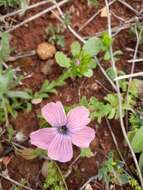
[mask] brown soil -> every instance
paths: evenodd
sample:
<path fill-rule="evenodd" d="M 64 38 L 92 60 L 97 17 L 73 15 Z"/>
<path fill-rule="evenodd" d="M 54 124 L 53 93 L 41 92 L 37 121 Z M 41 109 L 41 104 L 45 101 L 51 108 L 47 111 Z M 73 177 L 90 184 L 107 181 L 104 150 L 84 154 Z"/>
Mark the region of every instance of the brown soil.
<path fill-rule="evenodd" d="M 25 135 L 28 135 L 39 127 L 38 120 L 36 114 L 40 112 L 41 107 L 48 101 L 49 102 L 58 100 L 62 101 L 64 105 L 71 105 L 77 103 L 82 95 L 88 98 L 95 96 L 101 100 L 106 95 L 106 91 L 95 81 L 98 80 L 110 90 L 113 90 L 104 77 L 99 69 L 96 69 L 93 77 L 89 79 L 78 79 L 75 81 L 68 80 L 65 86 L 61 87 L 56 95 L 50 95 L 50 97 L 39 105 L 33 107 L 33 111 L 30 113 L 19 113 L 16 119 L 12 119 L 12 124 L 16 131 L 23 131 Z M 103 121 L 97 129 L 97 125 L 94 121 L 91 125 L 96 131 L 96 137 L 91 146 L 96 155 L 94 157 L 87 159 L 81 159 L 74 164 L 72 172 L 67 179 L 67 182 L 69 190 L 78 190 L 86 180 L 98 173 L 98 170 L 108 154 L 109 151 L 115 149 L 111 135 L 106 125 Z M 49 13 L 17 29 L 13 32 L 11 32 L 11 44 L 14 49 L 15 47 L 15 53 L 21 53 L 36 49 L 39 43 L 43 42 L 46 38 L 45 31 L 46 27 L 51 23 L 57 23 L 57 20 Z M 30 184 L 30 186 L 36 190 L 42 190 L 41 183 L 41 179 L 42 179 L 40 171 L 43 160 L 36 159 L 32 161 L 28 161 L 17 155 L 13 152 L 11 152 L 12 158 L 7 167 L 9 173 L 12 178 L 19 181 L 24 177 Z M 50 79 L 48 80 L 56 79 L 62 71 L 56 63 L 52 66 L 52 73 L 46 76 L 41 71 L 41 69 L 46 62 L 42 61 L 35 55 L 30 58 L 19 60 L 12 65 L 19 66 L 24 74 L 24 72 L 29 74 L 32 73 L 32 77 L 24 80 L 22 88 L 30 88 L 34 91 L 38 90 L 45 79 Z M 76 1 L 73 1 L 62 8 L 65 11 L 69 11 L 72 16 L 72 25 L 77 30 L 99 9 L 105 6 L 103 0 L 99 0 L 99 4 L 98 8 L 88 8 L 84 0 L 80 0 Z M 126 72 L 130 72 L 130 66 L 127 61 L 132 58 L 132 51 L 130 54 L 126 48 L 134 48 L 135 43 L 129 35 L 128 30 L 124 30 L 116 36 L 114 43 L 114 48 L 123 51 L 123 54 L 118 62 L 118 67 Z M 91 23 L 79 33 L 83 36 L 91 36 L 98 32 L 103 31 L 107 29 L 107 18 L 103 18 L 98 15 Z M 115 14 L 126 20 L 131 18 L 135 15 L 131 11 L 119 3 L 113 3 L 112 10 Z M 123 147 L 123 137 L 118 122 L 112 122 L 112 128 L 121 148 Z M 68 52 L 71 42 L 75 39 L 71 33 L 67 30 L 64 32 L 66 43 L 64 51 Z M 18 20 L 22 20 L 29 17 L 39 11 L 46 8 L 45 6 L 27 12 L 22 18 L 14 18 Z M 134 1 L 129 0 L 128 2 L 137 9 L 140 10 L 143 8 L 142 0 Z M 7 181 L 1 179 L 3 190 L 10 190 L 11 184 Z M 93 190 L 104 190 L 104 185 L 98 182 L 96 186 L 93 186 Z M 122 22 L 114 16 L 112 21 L 113 27 L 117 26 Z M 71 162 L 64 166 L 60 164 L 58 165 L 66 171 Z M 104 68 L 108 68 L 110 64 L 102 63 Z M 28 141 L 22 145 L 30 147 L 30 143 Z M 76 158 L 78 151 L 75 150 L 75 154 L 73 160 Z M 38 2 L 38 0 L 31 0 L 32 3 Z"/>

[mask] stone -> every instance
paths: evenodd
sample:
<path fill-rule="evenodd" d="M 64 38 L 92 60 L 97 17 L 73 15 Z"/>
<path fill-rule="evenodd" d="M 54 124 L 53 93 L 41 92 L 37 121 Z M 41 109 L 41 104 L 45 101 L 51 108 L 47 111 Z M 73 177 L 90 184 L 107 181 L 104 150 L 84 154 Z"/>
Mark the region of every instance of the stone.
<path fill-rule="evenodd" d="M 46 42 L 42 42 L 44 43 L 39 44 L 37 48 L 37 53 L 40 59 L 42 60 L 46 60 L 53 57 L 55 55 L 56 51 L 56 50 L 55 46 Z"/>

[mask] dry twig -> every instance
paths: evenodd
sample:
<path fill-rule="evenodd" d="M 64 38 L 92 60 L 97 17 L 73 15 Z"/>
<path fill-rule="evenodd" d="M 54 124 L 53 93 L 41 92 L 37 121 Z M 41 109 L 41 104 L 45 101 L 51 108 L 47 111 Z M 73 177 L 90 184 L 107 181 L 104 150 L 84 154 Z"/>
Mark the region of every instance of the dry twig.
<path fill-rule="evenodd" d="M 137 171 L 140 181 L 142 189 L 143 187 L 143 179 L 142 174 L 140 170 L 136 156 L 131 145 L 126 132 L 123 119 L 122 102 L 122 97 L 120 91 L 119 83 L 118 80 L 116 81 L 117 91 L 119 105 L 120 123 L 123 134 L 126 142 L 129 148 L 133 158 Z M 108 20 L 108 32 L 110 37 L 112 38 L 112 34 L 111 19 L 110 11 L 109 6 L 108 0 L 105 0 L 106 8 L 107 6 Z M 117 77 L 117 71 L 114 58 L 113 54 L 113 50 L 111 45 L 110 47 L 111 61 L 112 65 L 115 75 L 116 79 Z"/>

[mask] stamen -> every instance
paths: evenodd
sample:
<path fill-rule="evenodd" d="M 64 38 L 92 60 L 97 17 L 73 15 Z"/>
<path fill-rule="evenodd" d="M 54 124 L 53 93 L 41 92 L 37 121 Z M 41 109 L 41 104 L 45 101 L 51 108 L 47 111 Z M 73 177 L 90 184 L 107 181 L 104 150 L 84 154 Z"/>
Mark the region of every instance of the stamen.
<path fill-rule="evenodd" d="M 65 135 L 68 133 L 68 129 L 67 126 L 60 126 L 62 127 L 58 127 L 58 132 Z"/>

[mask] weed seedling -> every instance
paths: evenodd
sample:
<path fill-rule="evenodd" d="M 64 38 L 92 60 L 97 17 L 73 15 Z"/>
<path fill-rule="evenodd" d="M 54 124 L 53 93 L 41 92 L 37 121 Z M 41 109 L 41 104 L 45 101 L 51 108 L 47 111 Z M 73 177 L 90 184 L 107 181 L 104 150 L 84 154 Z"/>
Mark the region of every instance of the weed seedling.
<path fill-rule="evenodd" d="M 125 171 L 123 167 L 124 166 L 123 162 L 122 162 L 118 160 L 115 161 L 114 157 L 113 159 L 113 155 L 111 152 L 108 157 L 108 161 L 107 159 L 103 164 L 102 168 L 99 170 L 98 175 L 98 180 L 103 180 L 103 183 L 104 181 L 106 187 L 108 188 L 106 189 L 110 189 L 110 184 L 116 184 L 122 186 L 123 184 L 127 184 L 129 181 L 129 177 L 127 173 Z"/>
<path fill-rule="evenodd" d="M 1 121 L 6 121 L 6 125 L 8 126 L 8 115 L 10 114 L 14 116 L 15 111 L 14 107 L 17 110 L 21 108 L 14 105 L 16 104 L 13 104 L 14 101 L 16 101 L 16 99 L 20 99 L 29 100 L 31 97 L 28 93 L 20 90 L 16 90 L 15 87 L 19 84 L 19 80 L 14 78 L 15 74 L 15 72 L 14 70 L 10 68 L 6 70 L 3 70 L 1 65 L 0 72 L 0 117 Z M 20 105 L 19 103 L 18 105 Z"/>
<path fill-rule="evenodd" d="M 77 77 L 83 77 L 83 76 L 87 77 L 91 77 L 93 74 L 93 69 L 96 68 L 96 64 L 94 60 L 91 55 L 84 50 L 85 49 L 80 47 L 82 46 L 77 42 L 73 42 L 71 46 L 71 58 L 66 56 L 63 52 L 57 52 L 55 57 L 58 64 L 60 66 L 67 69 L 71 74 L 71 76 L 72 78 Z"/>
<path fill-rule="evenodd" d="M 56 26 L 51 24 L 50 24 L 48 28 L 46 30 L 46 34 L 48 35 L 48 39 L 49 43 L 56 44 L 56 45 L 62 47 L 62 49 L 65 45 L 65 42 L 64 35 L 61 34 L 64 32 L 64 28 L 60 25 L 57 24 Z"/>
<path fill-rule="evenodd" d="M 124 168 L 124 163 L 119 160 L 115 160 L 114 156 L 113 158 L 113 153 L 109 153 L 108 160 L 106 160 L 103 164 L 101 169 L 99 170 L 98 175 L 98 180 L 102 180 L 107 188 L 108 189 L 110 189 L 110 185 L 113 184 L 119 185 L 121 186 L 127 184 L 128 184 L 136 190 L 141 190 L 141 188 L 138 183 L 136 179 L 135 179 L 126 172 Z"/>
<path fill-rule="evenodd" d="M 49 94 L 53 93 L 51 94 L 56 94 L 57 92 L 56 88 L 64 85 L 65 83 L 65 81 L 68 77 L 69 79 L 70 73 L 68 71 L 66 72 L 62 72 L 64 73 L 60 76 L 59 77 L 59 78 L 50 82 L 51 81 L 45 80 L 43 83 L 39 91 L 37 92 L 33 95 L 33 93 L 32 93 L 30 89 L 30 91 L 32 98 L 32 102 L 39 99 L 40 102 L 43 99 L 48 97 L 49 95 Z"/>

